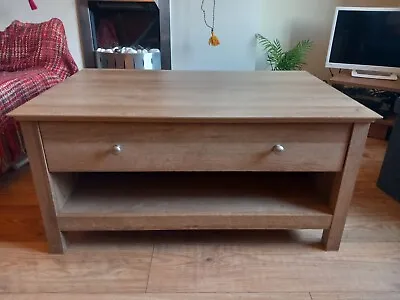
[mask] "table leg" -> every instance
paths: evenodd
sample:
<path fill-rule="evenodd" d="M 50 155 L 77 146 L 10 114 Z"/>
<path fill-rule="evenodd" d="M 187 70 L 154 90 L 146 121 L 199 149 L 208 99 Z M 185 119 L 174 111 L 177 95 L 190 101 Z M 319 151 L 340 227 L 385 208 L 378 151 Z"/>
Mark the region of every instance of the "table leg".
<path fill-rule="evenodd" d="M 352 199 L 354 188 L 362 158 L 369 129 L 370 124 L 358 123 L 354 124 L 343 170 L 337 174 L 334 180 L 331 196 L 331 206 L 334 212 L 332 223 L 330 229 L 324 230 L 322 239 L 327 251 L 334 251 L 339 249 L 344 229 L 349 207 Z"/>
<path fill-rule="evenodd" d="M 32 174 L 38 200 L 44 225 L 50 253 L 63 253 L 66 246 L 66 242 L 63 234 L 59 229 L 56 214 L 57 204 L 57 192 L 52 185 L 52 179 L 48 170 L 42 143 L 42 141 L 38 122 L 22 122 L 21 125 L 25 143 L 27 150 Z"/>

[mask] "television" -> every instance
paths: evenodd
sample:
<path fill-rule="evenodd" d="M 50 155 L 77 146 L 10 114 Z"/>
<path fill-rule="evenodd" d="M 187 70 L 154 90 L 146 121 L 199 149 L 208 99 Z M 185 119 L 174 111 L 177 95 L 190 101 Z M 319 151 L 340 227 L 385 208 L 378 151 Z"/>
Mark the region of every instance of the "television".
<path fill-rule="evenodd" d="M 335 14 L 329 46 L 326 62 L 326 67 L 352 70 L 352 76 L 359 77 L 397 80 L 397 74 L 400 74 L 400 8 L 378 8 L 356 7 L 338 7 Z M 390 76 L 382 75 L 372 74 L 372 72 L 388 73 Z M 358 71 L 366 71 L 371 73 L 362 73 Z"/>

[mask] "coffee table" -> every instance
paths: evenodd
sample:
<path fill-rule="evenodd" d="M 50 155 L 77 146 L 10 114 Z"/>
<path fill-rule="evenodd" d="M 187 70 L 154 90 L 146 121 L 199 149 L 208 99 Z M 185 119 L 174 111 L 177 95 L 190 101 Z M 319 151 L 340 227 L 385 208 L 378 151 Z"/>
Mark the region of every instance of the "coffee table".
<path fill-rule="evenodd" d="M 103 70 L 84 70 L 9 114 L 21 122 L 47 237 L 51 253 L 63 253 L 66 248 L 65 232 L 82 231 L 249 229 L 323 229 L 322 241 L 327 250 L 338 250 L 370 123 L 381 117 L 306 72 L 206 72 Z"/>

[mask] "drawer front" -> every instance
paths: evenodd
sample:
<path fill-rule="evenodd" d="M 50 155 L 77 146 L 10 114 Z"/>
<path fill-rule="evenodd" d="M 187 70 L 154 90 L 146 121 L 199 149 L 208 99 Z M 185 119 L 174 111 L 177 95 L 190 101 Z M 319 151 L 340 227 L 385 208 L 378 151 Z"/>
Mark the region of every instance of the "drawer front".
<path fill-rule="evenodd" d="M 168 124 L 126 123 L 72 123 L 42 122 L 40 128 L 48 165 L 50 171 L 176 171 L 338 171 L 342 169 L 347 150 L 351 126 L 350 124 Z"/>

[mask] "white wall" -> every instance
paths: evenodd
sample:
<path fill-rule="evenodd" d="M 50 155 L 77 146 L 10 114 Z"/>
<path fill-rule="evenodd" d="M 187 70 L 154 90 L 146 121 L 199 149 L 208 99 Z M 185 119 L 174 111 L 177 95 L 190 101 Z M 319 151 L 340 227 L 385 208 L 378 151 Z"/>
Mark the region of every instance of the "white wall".
<path fill-rule="evenodd" d="M 262 19 L 262 28 L 261 33 L 271 39 L 278 38 L 283 44 L 286 47 L 292 46 L 302 39 L 309 39 L 315 42 L 314 47 L 308 58 L 306 69 L 321 78 L 326 79 L 329 77 L 329 72 L 325 67 L 325 62 L 327 51 L 333 20 L 334 13 L 336 6 L 382 6 L 395 7 L 400 6 L 400 0 L 300 0 L 264 0 Z M 257 59 L 257 69 L 265 68 L 265 57 L 259 52 Z"/>
<path fill-rule="evenodd" d="M 255 66 L 256 52 L 254 35 L 261 28 L 261 9 L 263 0 L 217 0 L 216 11 L 216 28 L 215 32 L 221 42 L 220 47 L 209 47 L 208 40 L 210 36 L 210 31 L 205 25 L 203 19 L 203 15 L 200 9 L 201 0 L 171 0 L 171 25 L 172 63 L 173 69 L 186 70 L 254 70 Z M 212 7 L 212 0 L 205 0 L 206 7 L 211 17 Z"/>
<path fill-rule="evenodd" d="M 255 64 L 255 49 L 254 34 L 261 26 L 261 19 L 260 8 L 263 0 L 217 0 L 217 7 L 216 32 L 221 41 L 221 46 L 216 48 L 208 47 L 209 30 L 205 27 L 200 6 L 201 0 L 171 0 L 171 20 L 172 64 L 174 69 L 198 69 L 203 70 L 207 69 L 220 70 L 254 70 Z M 70 50 L 79 67 L 83 67 L 80 45 L 77 19 L 75 5 L 75 0 L 36 0 L 39 9 L 32 12 L 26 0 L 0 0 L 0 31 L 16 19 L 26 22 L 40 22 L 55 17 L 59 18 L 64 22 Z M 211 0 L 206 0 L 206 7 L 210 8 Z M 246 14 L 252 18 L 245 18 Z"/>
<path fill-rule="evenodd" d="M 171 0 L 172 65 L 174 69 L 203 69 L 226 70 L 253 70 L 255 65 L 259 68 L 263 68 L 264 59 L 260 52 L 256 57 L 254 35 L 257 31 L 272 39 L 279 38 L 286 47 L 294 44 L 301 39 L 309 38 L 315 42 L 315 47 L 309 58 L 306 69 L 322 78 L 327 78 L 329 73 L 324 66 L 331 26 L 335 7 L 340 5 L 357 6 L 400 6 L 400 0 L 217 0 L 216 33 L 221 41 L 221 46 L 214 48 L 208 46 L 209 30 L 204 26 L 200 6 L 200 0 Z M 64 22 L 70 49 L 79 67 L 83 66 L 79 37 L 78 26 L 74 0 L 35 0 L 40 8 L 36 11 L 31 11 L 26 0 L 0 0 L 0 31 L 16 19 L 28 22 L 39 22 L 55 17 L 59 18 Z M 209 6 L 211 0 L 205 0 Z"/>
<path fill-rule="evenodd" d="M 41 22 L 54 17 L 61 19 L 64 23 L 70 51 L 79 67 L 83 67 L 79 36 L 77 18 L 75 7 L 75 0 L 34 0 L 40 9 L 33 11 L 31 10 L 27 0 L 0 0 L 0 30 L 2 30 L 10 24 L 14 20 L 19 20 L 23 22 Z"/>

